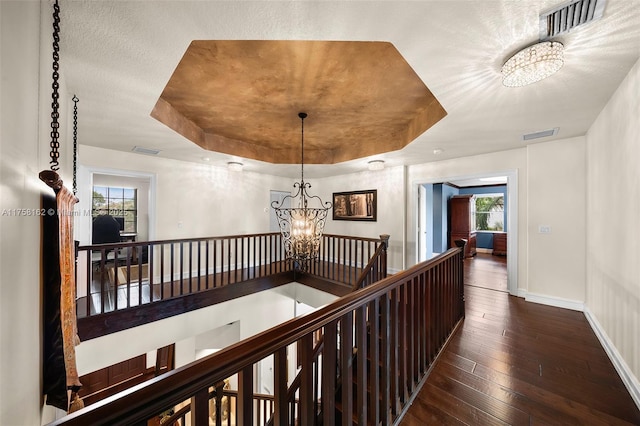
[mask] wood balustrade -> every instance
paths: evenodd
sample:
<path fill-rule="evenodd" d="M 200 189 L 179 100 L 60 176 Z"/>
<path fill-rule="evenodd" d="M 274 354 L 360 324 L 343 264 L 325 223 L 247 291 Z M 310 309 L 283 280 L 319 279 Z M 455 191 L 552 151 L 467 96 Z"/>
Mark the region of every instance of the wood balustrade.
<path fill-rule="evenodd" d="M 261 234 L 139 242 L 129 242 L 83 246 L 78 247 L 77 280 L 79 298 L 85 297 L 86 302 L 80 305 L 78 317 L 89 316 L 181 296 L 292 270 L 291 265 L 285 259 L 280 233 Z"/>
<path fill-rule="evenodd" d="M 432 259 L 349 294 L 307 315 L 289 321 L 190 364 L 179 368 L 56 421 L 53 425 L 141 424 L 187 400 L 191 401 L 187 415 L 192 425 L 208 425 L 210 388 L 237 373 L 238 386 L 235 404 L 236 424 L 249 425 L 266 423 L 259 411 L 268 410 L 275 425 L 353 424 L 391 424 L 401 416 L 447 340 L 464 315 L 463 268 L 461 248 L 454 248 Z M 254 365 L 269 356 L 274 356 L 274 387 L 273 404 L 265 408 L 256 408 L 253 380 Z M 287 381 L 287 349 L 294 344 L 300 346 L 300 377 L 294 409 L 290 407 L 289 387 Z M 314 339 L 319 331 L 322 335 L 321 356 L 316 356 L 318 346 Z"/>
<path fill-rule="evenodd" d="M 171 316 L 184 313 L 184 304 L 170 302 L 180 298 L 193 310 L 294 281 L 299 277 L 293 275 L 293 263 L 286 260 L 280 232 L 248 235 L 137 242 L 80 246 L 78 250 L 76 276 L 78 302 L 77 307 L 80 337 L 85 340 Z M 339 283 L 347 285 L 339 295 L 345 294 L 365 268 L 371 256 L 385 243 L 378 239 L 324 234 L 321 244 L 319 261 L 312 263 L 310 274 L 321 281 Z M 203 293 L 212 289 L 225 290 L 212 293 Z M 386 266 L 386 250 L 383 258 Z"/>

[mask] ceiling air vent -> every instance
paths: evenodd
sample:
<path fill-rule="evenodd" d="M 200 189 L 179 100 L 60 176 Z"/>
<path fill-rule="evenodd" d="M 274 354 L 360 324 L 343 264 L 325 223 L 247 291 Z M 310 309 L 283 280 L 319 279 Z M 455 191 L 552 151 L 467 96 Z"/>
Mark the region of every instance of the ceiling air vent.
<path fill-rule="evenodd" d="M 135 147 L 131 150 L 134 152 L 143 154 L 148 155 L 158 155 L 161 151 L 157 149 L 140 147 L 138 146 L 133 146 Z"/>
<path fill-rule="evenodd" d="M 525 141 L 552 136 L 556 135 L 558 132 L 559 128 L 557 127 L 552 129 L 535 132 L 523 135 L 522 138 Z"/>
<path fill-rule="evenodd" d="M 560 6 L 540 15 L 540 39 L 545 40 L 568 32 L 577 27 L 599 19 L 603 16 L 606 0 L 574 0 Z"/>

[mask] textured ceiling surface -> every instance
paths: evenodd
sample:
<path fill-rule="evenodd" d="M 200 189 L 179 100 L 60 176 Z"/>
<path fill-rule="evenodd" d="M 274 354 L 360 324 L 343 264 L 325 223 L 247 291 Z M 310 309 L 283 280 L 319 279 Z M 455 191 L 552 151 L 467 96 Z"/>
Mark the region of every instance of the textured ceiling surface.
<path fill-rule="evenodd" d="M 160 149 L 159 156 L 201 163 L 208 157 L 208 164 L 223 165 L 230 161 L 243 161 L 246 170 L 296 177 L 300 166 L 264 162 L 233 155 L 207 151 L 150 115 L 189 45 L 195 40 L 295 40 L 318 41 L 375 41 L 391 43 L 448 114 L 402 149 L 330 165 L 311 165 L 304 170 L 309 177 L 333 175 L 364 170 L 369 159 L 383 159 L 388 166 L 415 164 L 517 148 L 533 143 L 584 135 L 640 55 L 640 0 L 607 0 L 603 18 L 555 39 L 565 45 L 565 64 L 557 74 L 530 86 L 508 89 L 501 84 L 500 67 L 514 52 L 539 40 L 539 14 L 564 2 L 547 0 L 311 1 L 94 1 L 66 0 L 61 3 L 61 75 L 67 95 L 62 98 L 70 112 L 73 93 L 79 97 L 79 143 L 130 152 L 134 146 Z M 522 134 L 559 127 L 558 135 L 524 143 Z M 293 116 L 278 125 L 299 132 L 295 100 L 291 100 Z M 51 14 L 49 2 L 43 2 L 43 15 Z M 309 127 L 313 129 L 313 110 L 309 110 Z M 238 113 L 224 115 L 231 122 Z"/>
<path fill-rule="evenodd" d="M 393 46 L 386 42 L 295 41 L 194 41 L 190 45 L 170 79 L 152 113 L 154 117 L 205 149 L 272 163 L 294 164 L 301 161 L 301 138 L 297 113 L 306 112 L 304 162 L 314 164 L 332 164 L 402 149 L 447 114 L 425 85 Z"/>

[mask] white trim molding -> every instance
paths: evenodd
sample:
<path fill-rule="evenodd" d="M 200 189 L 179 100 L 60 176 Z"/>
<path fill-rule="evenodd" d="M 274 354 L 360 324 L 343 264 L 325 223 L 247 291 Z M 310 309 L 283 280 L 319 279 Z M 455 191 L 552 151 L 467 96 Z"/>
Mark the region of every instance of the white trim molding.
<path fill-rule="evenodd" d="M 544 295 L 528 293 L 525 289 L 518 289 L 518 296 L 524 298 L 527 302 L 531 302 L 583 312 L 588 322 L 624 384 L 638 408 L 640 409 L 640 382 L 629 367 L 604 329 L 595 316 L 583 302 L 566 299 Z"/>
<path fill-rule="evenodd" d="M 584 312 L 586 318 L 612 363 L 617 372 L 638 408 L 640 409 L 640 382 L 634 374 L 618 351 L 606 332 L 593 313 L 585 305 Z"/>
<path fill-rule="evenodd" d="M 567 299 L 551 296 L 532 293 L 524 291 L 524 298 L 527 302 L 531 302 L 536 303 L 577 311 L 584 312 L 584 302 L 575 300 Z"/>

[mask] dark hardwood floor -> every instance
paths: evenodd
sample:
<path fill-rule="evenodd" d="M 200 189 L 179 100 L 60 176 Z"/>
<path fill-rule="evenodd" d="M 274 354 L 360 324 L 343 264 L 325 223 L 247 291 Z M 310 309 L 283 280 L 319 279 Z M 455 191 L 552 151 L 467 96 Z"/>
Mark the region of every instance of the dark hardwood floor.
<path fill-rule="evenodd" d="M 503 291 L 508 291 L 507 282 L 507 260 L 506 256 L 495 256 L 485 253 L 478 253 L 473 257 L 465 259 L 465 285 L 485 288 Z"/>
<path fill-rule="evenodd" d="M 487 284 L 502 278 L 506 291 L 506 271 L 499 273 L 499 268 L 506 269 L 505 258 L 484 255 L 464 262 L 469 285 L 465 285 L 466 299 L 466 319 L 451 339 L 402 421 L 402 425 L 621 425 L 640 425 L 640 413 L 589 325 L 583 313 L 526 302 L 505 292 L 482 287 L 502 288 L 500 283 Z"/>

